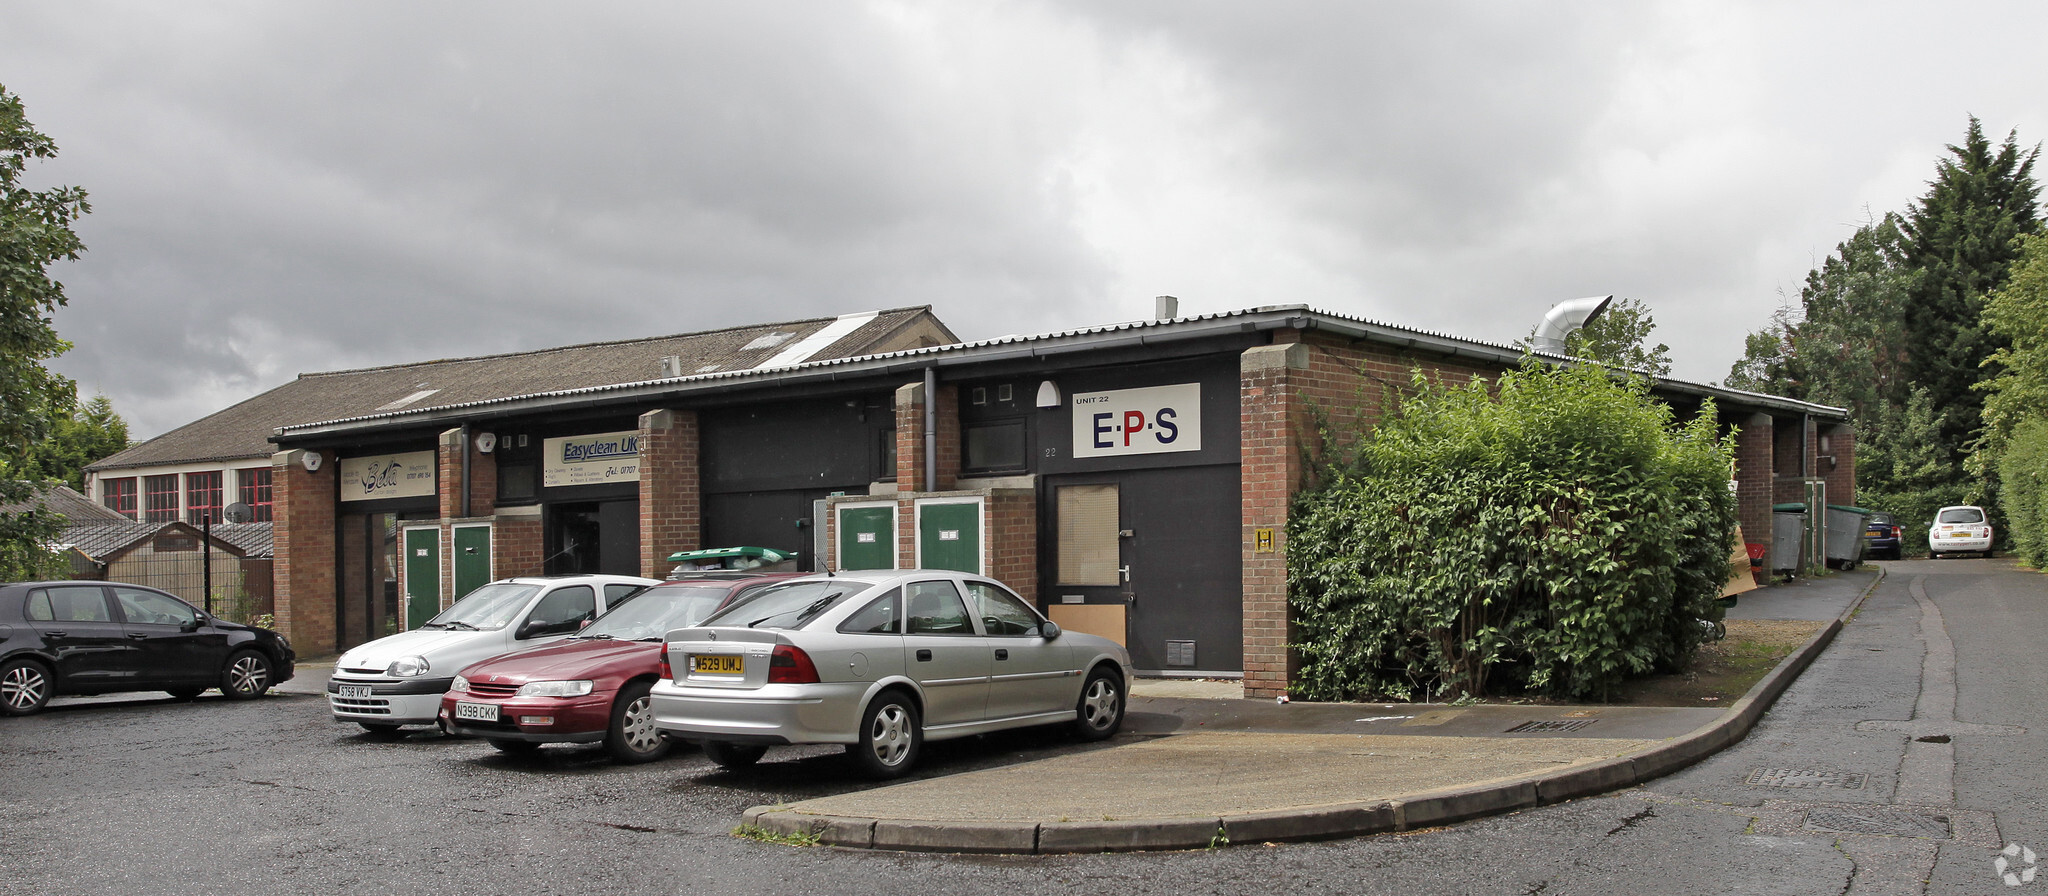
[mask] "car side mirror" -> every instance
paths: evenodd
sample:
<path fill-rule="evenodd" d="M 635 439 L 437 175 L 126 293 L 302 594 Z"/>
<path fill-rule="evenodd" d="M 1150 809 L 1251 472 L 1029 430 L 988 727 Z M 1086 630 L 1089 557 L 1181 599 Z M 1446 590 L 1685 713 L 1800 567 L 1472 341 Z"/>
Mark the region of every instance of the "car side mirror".
<path fill-rule="evenodd" d="M 1049 640 L 1057 638 L 1061 633 L 1061 628 L 1054 622 L 1048 620 L 1041 623 L 1040 628 L 1040 634 L 1044 639 Z"/>
<path fill-rule="evenodd" d="M 547 633 L 548 626 L 540 620 L 529 619 L 520 625 L 515 632 L 515 640 L 525 640 Z"/>
<path fill-rule="evenodd" d="M 191 619 L 184 622 L 180 625 L 181 632 L 188 633 L 196 632 L 208 619 L 202 614 L 200 614 Z"/>

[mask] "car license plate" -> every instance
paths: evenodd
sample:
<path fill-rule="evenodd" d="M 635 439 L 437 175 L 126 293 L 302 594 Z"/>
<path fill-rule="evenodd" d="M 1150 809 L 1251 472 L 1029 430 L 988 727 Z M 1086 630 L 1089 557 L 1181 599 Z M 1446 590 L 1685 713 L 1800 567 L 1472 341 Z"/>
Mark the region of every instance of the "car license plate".
<path fill-rule="evenodd" d="M 703 674 L 744 675 L 744 657 L 735 655 L 693 655 L 692 660 L 692 671 Z"/>
<path fill-rule="evenodd" d="M 464 702 L 459 701 L 456 705 L 456 714 L 457 719 L 491 722 L 496 722 L 499 718 L 499 706 L 495 704 Z"/>
<path fill-rule="evenodd" d="M 337 696 L 346 699 L 366 699 L 372 697 L 372 685 L 349 685 L 338 685 Z"/>

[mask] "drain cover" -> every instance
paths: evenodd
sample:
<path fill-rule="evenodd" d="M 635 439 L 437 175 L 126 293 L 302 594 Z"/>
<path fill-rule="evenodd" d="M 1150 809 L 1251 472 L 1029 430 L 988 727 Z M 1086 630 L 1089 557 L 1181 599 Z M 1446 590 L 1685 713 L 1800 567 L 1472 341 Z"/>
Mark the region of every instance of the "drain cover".
<path fill-rule="evenodd" d="M 1867 774 L 1823 770 L 1768 768 L 1758 768 L 1753 770 L 1743 782 L 1748 785 L 1793 788 L 1822 788 L 1863 789 L 1867 779 Z"/>
<path fill-rule="evenodd" d="M 1931 839 L 1949 839 L 1952 833 L 1948 816 L 1881 807 L 1827 807 L 1809 809 L 1804 829 L 1816 831 L 1873 834 Z"/>
<path fill-rule="evenodd" d="M 1562 720 L 1528 721 L 1507 729 L 1507 733 L 1562 732 L 1576 731 L 1594 723 L 1597 719 L 1562 719 Z"/>

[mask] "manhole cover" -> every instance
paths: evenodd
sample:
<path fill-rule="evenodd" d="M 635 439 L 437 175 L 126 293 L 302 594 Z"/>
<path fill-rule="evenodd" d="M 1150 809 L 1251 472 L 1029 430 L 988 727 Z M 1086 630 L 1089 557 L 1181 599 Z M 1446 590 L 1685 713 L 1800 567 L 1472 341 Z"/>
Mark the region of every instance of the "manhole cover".
<path fill-rule="evenodd" d="M 1881 807 L 1829 807 L 1809 809 L 1804 829 L 1815 831 L 1872 834 L 1930 839 L 1949 839 L 1951 835 L 1950 821 L 1947 816 Z"/>
<path fill-rule="evenodd" d="M 1560 720 L 1529 721 L 1507 729 L 1507 733 L 1563 732 L 1576 731 L 1594 723 L 1597 719 L 1564 719 Z"/>
<path fill-rule="evenodd" d="M 1865 786 L 1867 774 L 1806 769 L 1758 768 L 1750 773 L 1744 783 L 1750 786 L 1763 786 L 1793 788 L 1820 788 L 1861 789 Z"/>

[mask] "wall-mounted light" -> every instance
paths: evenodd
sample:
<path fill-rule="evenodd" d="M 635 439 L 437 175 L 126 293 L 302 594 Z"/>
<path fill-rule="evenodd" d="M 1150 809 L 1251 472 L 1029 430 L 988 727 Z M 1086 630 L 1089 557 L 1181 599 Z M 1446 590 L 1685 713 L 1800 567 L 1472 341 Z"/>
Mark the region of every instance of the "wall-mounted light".
<path fill-rule="evenodd" d="M 484 432 L 476 435 L 475 440 L 476 448 L 480 453 L 489 454 L 494 450 L 498 440 L 496 434 L 489 432 Z"/>
<path fill-rule="evenodd" d="M 1039 408 L 1055 408 L 1061 405 L 1061 396 L 1058 386 L 1053 381 L 1048 379 L 1041 382 L 1037 391 L 1035 405 Z"/>
<path fill-rule="evenodd" d="M 307 472 L 317 472 L 320 468 L 323 460 L 322 455 L 317 451 L 307 450 L 302 452 L 300 460 L 302 465 Z"/>

